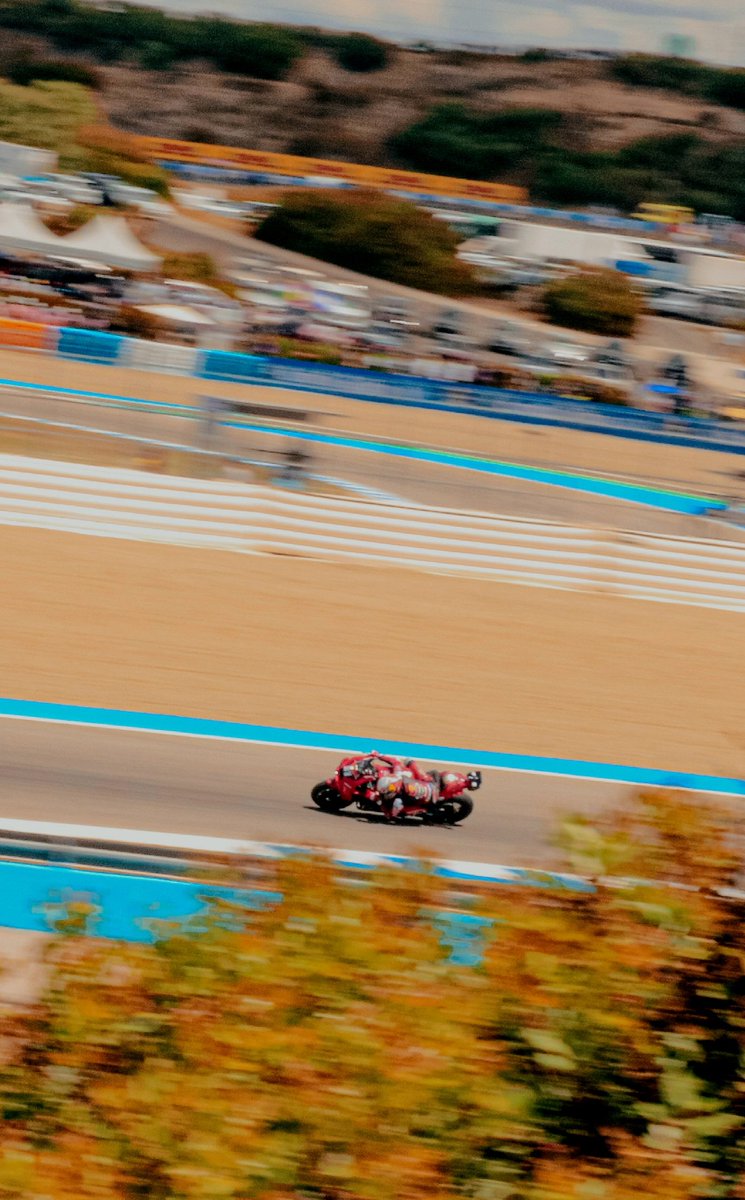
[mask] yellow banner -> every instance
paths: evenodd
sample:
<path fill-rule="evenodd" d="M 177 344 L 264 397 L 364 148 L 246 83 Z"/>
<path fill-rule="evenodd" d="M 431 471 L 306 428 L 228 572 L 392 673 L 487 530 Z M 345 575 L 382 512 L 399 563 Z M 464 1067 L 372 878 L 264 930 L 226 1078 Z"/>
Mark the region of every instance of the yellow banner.
<path fill-rule="evenodd" d="M 187 162 L 278 175 L 300 177 L 324 176 L 338 178 L 366 187 L 392 189 L 445 197 L 479 199 L 507 203 L 521 203 L 527 199 L 527 190 L 515 186 L 455 178 L 306 157 L 240 149 L 230 147 L 150 137 L 131 137 L 132 144 L 143 156 L 153 160 Z"/>

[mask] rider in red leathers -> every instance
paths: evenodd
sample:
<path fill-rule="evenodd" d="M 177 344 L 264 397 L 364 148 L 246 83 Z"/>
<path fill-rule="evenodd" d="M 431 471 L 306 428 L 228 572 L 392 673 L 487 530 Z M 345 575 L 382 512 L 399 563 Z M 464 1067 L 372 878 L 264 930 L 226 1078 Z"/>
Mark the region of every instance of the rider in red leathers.
<path fill-rule="evenodd" d="M 350 766 L 349 770 L 366 779 L 365 797 L 377 805 L 388 819 L 395 819 L 403 813 L 408 803 L 426 807 L 437 799 L 439 792 L 438 785 L 429 774 L 423 771 L 411 760 L 403 760 L 374 751 Z"/>
<path fill-rule="evenodd" d="M 372 785 L 385 816 L 390 820 L 394 820 L 402 815 L 408 802 L 427 807 L 436 800 L 438 793 L 437 785 L 430 775 L 424 772 L 412 761 L 391 760 L 389 768 L 382 771 Z"/>

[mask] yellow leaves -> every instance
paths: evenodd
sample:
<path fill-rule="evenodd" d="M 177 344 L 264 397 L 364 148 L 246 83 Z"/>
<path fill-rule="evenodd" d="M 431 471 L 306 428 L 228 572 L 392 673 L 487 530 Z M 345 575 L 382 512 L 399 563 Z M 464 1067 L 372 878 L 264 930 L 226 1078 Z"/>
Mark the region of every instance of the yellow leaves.
<path fill-rule="evenodd" d="M 31 1153 L 23 1145 L 15 1146 L 11 1145 L 4 1146 L 0 1160 L 0 1197 L 20 1196 L 25 1192 L 33 1176 L 33 1162 Z"/>
<path fill-rule="evenodd" d="M 673 807 L 643 801 L 592 834 L 583 826 L 584 847 L 601 851 L 606 833 L 618 848 L 632 845 L 636 864 L 661 865 L 663 883 L 578 896 L 528 888 L 473 890 L 470 912 L 495 924 L 479 969 L 454 968 L 444 956 L 429 914 L 452 911 L 453 897 L 425 871 L 365 877 L 365 886 L 350 887 L 324 859 L 284 863 L 277 882 L 283 901 L 246 919 L 237 906 L 220 906 L 198 931 L 180 931 L 158 945 L 123 946 L 75 937 L 53 944 L 50 987 L 34 1017 L 9 1024 L 8 1044 L 18 1048 L 13 1066 L 0 1071 L 0 1200 L 120 1200 L 130 1192 L 166 1200 L 294 1200 L 301 1194 L 333 1200 L 635 1200 L 691 1200 L 707 1182 L 708 1147 L 734 1144 L 741 1133 L 727 1108 L 740 1083 L 736 1068 L 730 1092 L 713 1094 L 709 1056 L 715 1032 L 745 1041 L 745 1026 L 733 998 L 745 993 L 745 941 L 719 901 L 671 888 L 663 881 L 677 850 Z M 681 827 L 692 834 L 698 818 L 686 811 Z M 718 865 L 722 864 L 709 827 L 703 831 Z"/>
<path fill-rule="evenodd" d="M 535 1052 L 536 1059 L 546 1066 L 558 1070 L 571 1070 L 575 1065 L 575 1059 L 574 1052 L 561 1037 L 549 1030 L 534 1028 L 525 1028 L 520 1031 L 523 1039 Z"/>

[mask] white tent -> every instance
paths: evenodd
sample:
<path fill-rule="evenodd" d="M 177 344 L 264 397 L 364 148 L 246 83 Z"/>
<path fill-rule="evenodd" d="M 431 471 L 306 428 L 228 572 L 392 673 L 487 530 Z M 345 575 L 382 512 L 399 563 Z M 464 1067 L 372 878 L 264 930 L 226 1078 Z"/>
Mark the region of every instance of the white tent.
<path fill-rule="evenodd" d="M 97 215 L 83 227 L 61 239 L 64 252 L 119 268 L 137 271 L 155 271 L 163 261 L 138 240 L 123 217 Z"/>
<path fill-rule="evenodd" d="M 46 227 L 30 206 L 3 202 L 0 206 L 0 249 L 8 251 L 19 250 L 28 251 L 40 254 L 47 254 L 61 247 L 62 241 Z"/>

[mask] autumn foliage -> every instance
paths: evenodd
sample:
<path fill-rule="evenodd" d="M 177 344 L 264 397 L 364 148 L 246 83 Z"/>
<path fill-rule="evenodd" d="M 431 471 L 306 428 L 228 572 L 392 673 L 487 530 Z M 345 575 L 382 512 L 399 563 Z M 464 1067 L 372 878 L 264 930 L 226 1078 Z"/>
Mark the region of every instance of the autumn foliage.
<path fill-rule="evenodd" d="M 472 268 L 456 257 L 458 238 L 445 224 L 411 203 L 373 191 L 330 192 L 299 189 L 283 197 L 282 204 L 263 221 L 255 235 L 259 239 L 360 273 L 414 288 L 452 295 L 468 294 L 479 290 Z"/>
<path fill-rule="evenodd" d="M 225 1198 L 360 1200 L 687 1200 L 694 1197 L 744 1197 L 745 1039 L 745 938 L 740 897 L 720 894 L 735 880 L 740 863 L 724 838 L 725 817 L 712 810 L 663 795 L 648 795 L 600 825 L 573 822 L 562 835 L 573 861 L 599 880 L 594 891 L 502 887 L 458 896 L 424 869 L 344 879 L 322 858 L 281 864 L 271 886 L 283 895 L 250 912 L 223 903 L 189 930 L 166 930 L 155 944 L 122 945 L 71 933 L 53 943 L 51 983 L 34 1010 L 5 1017 L 0 1070 L 0 1197 L 51 1200 Z M 458 965 L 441 936 L 446 911 L 456 907 L 486 920 L 479 965 Z"/>
<path fill-rule="evenodd" d="M 552 323 L 601 334 L 625 337 L 632 335 L 643 309 L 643 300 L 624 274 L 618 271 L 607 269 L 588 269 L 550 282 L 544 290 L 543 307 L 548 318 Z"/>

